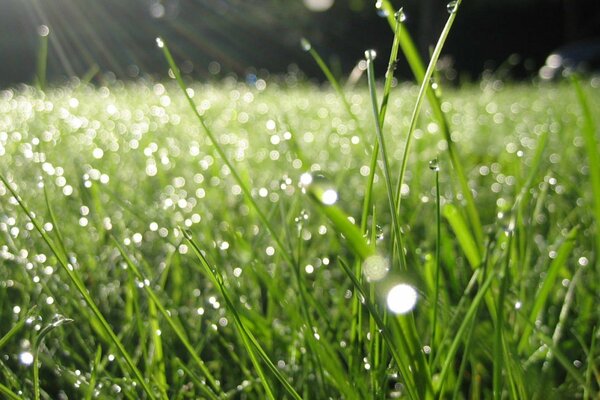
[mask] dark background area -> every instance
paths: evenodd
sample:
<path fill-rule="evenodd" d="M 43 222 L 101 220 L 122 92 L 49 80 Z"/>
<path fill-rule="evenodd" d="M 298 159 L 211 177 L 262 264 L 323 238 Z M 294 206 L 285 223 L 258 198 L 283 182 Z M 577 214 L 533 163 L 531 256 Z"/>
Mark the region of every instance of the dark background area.
<path fill-rule="evenodd" d="M 393 35 L 385 19 L 378 15 L 374 1 L 358 0 L 336 0 L 331 8 L 323 12 L 311 12 L 301 0 L 0 0 L 0 86 L 34 81 L 41 38 L 37 30 L 41 24 L 50 28 L 48 51 L 48 79 L 58 83 L 71 76 L 84 76 L 97 70 L 94 79 L 105 77 L 125 79 L 149 75 L 160 77 L 166 74 L 166 64 L 156 44 L 156 36 L 164 37 L 185 73 L 199 79 L 224 76 L 231 73 L 241 77 L 254 74 L 285 73 L 294 64 L 309 77 L 321 79 L 322 75 L 310 57 L 299 47 L 300 38 L 306 36 L 339 76 L 346 76 L 363 56 L 364 50 L 373 48 L 381 54 L 388 54 Z M 444 51 L 443 63 L 455 71 L 461 81 L 478 79 L 485 70 L 504 70 L 513 78 L 526 78 L 535 75 L 550 52 L 566 44 L 600 37 L 600 0 L 464 0 Z M 422 54 L 426 55 L 435 43 L 447 18 L 446 1 L 430 0 L 406 0 L 401 3 L 407 15 L 406 25 Z M 403 78 L 411 78 L 406 64 L 401 58 L 397 74 Z M 387 61 L 384 56 L 378 67 L 384 68 Z M 392 0 L 396 9 L 401 4 Z"/>

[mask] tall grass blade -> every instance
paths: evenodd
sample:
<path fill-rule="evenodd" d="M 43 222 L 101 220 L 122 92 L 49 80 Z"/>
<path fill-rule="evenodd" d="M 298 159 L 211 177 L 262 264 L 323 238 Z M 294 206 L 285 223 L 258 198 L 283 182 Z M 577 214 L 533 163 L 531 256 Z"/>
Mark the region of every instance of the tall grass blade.
<path fill-rule="evenodd" d="M 596 223 L 595 240 L 596 238 L 596 255 L 600 250 L 600 148 L 597 140 L 598 130 L 595 124 L 590 105 L 586 95 L 577 77 L 573 76 L 571 80 L 576 92 L 577 96 L 583 115 L 584 120 L 582 132 L 585 142 L 589 167 L 589 176 L 593 197 L 593 213 Z M 600 258 L 597 254 L 595 261 L 597 269 L 600 274 Z"/>
<path fill-rule="evenodd" d="M 401 269 L 407 269 L 404 252 L 400 227 L 398 220 L 398 213 L 396 211 L 396 200 L 394 196 L 389 164 L 388 157 L 383 134 L 376 92 L 373 61 L 374 63 L 374 51 L 368 49 L 365 53 L 367 61 L 367 68 L 369 89 L 376 130 L 377 141 L 381 150 L 382 169 L 384 177 L 393 231 L 395 240 L 394 242 L 397 246 L 394 253 L 399 257 Z"/>
<path fill-rule="evenodd" d="M 39 39 L 39 47 L 37 56 L 36 77 L 36 87 L 43 92 L 46 88 L 46 75 L 48 52 L 49 33 L 49 29 L 46 25 L 42 25 L 38 27 Z"/>
<path fill-rule="evenodd" d="M 313 58 L 331 85 L 339 96 L 348 114 L 356 123 L 357 129 L 361 130 L 360 129 L 361 124 L 358 118 L 352 109 L 341 86 L 338 81 L 333 74 L 328 66 L 319 54 L 313 47 L 311 43 L 305 38 L 301 38 L 301 44 L 302 48 L 310 54 Z"/>

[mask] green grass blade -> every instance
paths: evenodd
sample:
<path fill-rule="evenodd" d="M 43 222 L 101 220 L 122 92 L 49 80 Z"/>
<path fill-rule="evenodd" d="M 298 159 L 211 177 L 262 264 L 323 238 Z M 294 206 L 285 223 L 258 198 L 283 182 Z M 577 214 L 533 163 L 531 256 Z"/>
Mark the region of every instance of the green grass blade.
<path fill-rule="evenodd" d="M 593 197 L 593 214 L 596 221 L 596 230 L 595 234 L 596 244 L 596 252 L 600 252 L 600 148 L 597 140 L 598 130 L 594 122 L 592 110 L 586 95 L 578 79 L 574 76 L 571 81 L 575 89 L 580 106 L 583 114 L 584 122 L 582 128 L 582 132 L 585 142 L 589 167 L 589 176 Z M 600 257 L 596 256 L 597 272 L 600 272 Z"/>
<path fill-rule="evenodd" d="M 361 124 L 357 116 L 352 110 L 350 105 L 341 86 L 338 81 L 333 74 L 330 69 L 316 50 L 315 50 L 310 42 L 305 38 L 301 38 L 301 44 L 302 48 L 310 54 L 326 77 L 329 82 L 339 96 L 341 100 L 344 107 L 349 115 L 356 123 L 357 128 L 360 129 Z"/>
<path fill-rule="evenodd" d="M 97 380 L 98 380 L 98 374 L 101 368 L 102 350 L 101 346 L 98 346 L 95 356 L 94 360 L 91 366 L 90 377 L 88 383 L 88 387 L 84 399 L 87 400 L 92 400 L 94 396 L 94 392 Z"/>
<path fill-rule="evenodd" d="M 43 92 L 46 88 L 46 74 L 48 53 L 49 31 L 48 26 L 42 25 L 38 28 L 39 38 L 39 47 L 37 56 L 36 77 L 36 87 Z"/>
<path fill-rule="evenodd" d="M 397 246 L 394 253 L 399 257 L 401 269 L 407 269 L 404 253 L 400 225 L 398 221 L 399 212 L 397 212 L 396 201 L 394 197 L 388 157 L 383 134 L 377 99 L 373 64 L 374 60 L 374 51 L 368 49 L 365 53 L 367 61 L 367 68 L 369 88 L 370 95 L 375 124 L 377 140 L 378 141 L 381 154 L 382 167 L 387 195 L 390 214 L 392 222 L 392 227 L 394 234 L 394 242 Z"/>
<path fill-rule="evenodd" d="M 16 394 L 6 386 L 1 383 L 0 384 L 0 393 L 4 395 L 7 399 L 12 400 L 21 400 L 24 399 L 20 396 Z"/>
<path fill-rule="evenodd" d="M 578 227 L 574 227 L 566 236 L 563 242 L 557 252 L 556 258 L 551 262 L 546 275 L 537 293 L 529 315 L 529 324 L 525 326 L 519 345 L 519 351 L 523 352 L 528 343 L 532 330 L 532 326 L 535 326 L 535 322 L 540 312 L 543 308 L 555 284 L 561 270 L 566 267 L 567 260 L 576 243 L 576 239 L 578 234 Z"/>
<path fill-rule="evenodd" d="M 74 270 L 69 267 L 68 263 L 63 254 L 57 247 L 45 231 L 38 220 L 33 215 L 25 203 L 1 173 L 0 180 L 13 196 L 21 209 L 27 216 L 57 259 L 59 263 L 87 305 L 91 310 L 96 320 L 100 325 L 103 331 L 110 339 L 110 340 L 116 347 L 147 396 L 151 399 L 155 398 L 154 393 L 133 361 L 133 359 L 111 327 L 107 320 L 101 312 L 88 292 L 85 286 Z"/>
<path fill-rule="evenodd" d="M 50 333 L 53 330 L 67 323 L 73 322 L 73 320 L 68 318 L 58 317 L 54 321 L 43 328 L 37 336 L 33 348 L 33 362 L 32 367 L 34 391 L 34 399 L 39 400 L 40 398 L 39 366 L 39 355 L 40 347 L 46 335 Z"/>
<path fill-rule="evenodd" d="M 364 260 L 375 252 L 374 248 L 366 239 L 358 226 L 351 222 L 348 215 L 338 206 L 334 204 L 331 205 L 322 203 L 323 193 L 323 187 L 313 181 L 303 187 L 314 202 L 320 212 L 322 212 L 334 225 L 336 232 L 344 236 L 350 248 L 360 259 Z"/>
<path fill-rule="evenodd" d="M 459 210 L 452 204 L 446 204 L 443 209 L 443 214 L 446 219 L 452 228 L 461 247 L 469 263 L 473 269 L 478 268 L 481 263 L 481 256 L 479 252 L 479 248 Z"/>

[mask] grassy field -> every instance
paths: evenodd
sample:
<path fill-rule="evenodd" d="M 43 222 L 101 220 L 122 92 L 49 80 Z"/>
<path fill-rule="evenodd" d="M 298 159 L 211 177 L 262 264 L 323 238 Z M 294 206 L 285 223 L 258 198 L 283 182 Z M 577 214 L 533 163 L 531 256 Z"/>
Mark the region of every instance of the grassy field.
<path fill-rule="evenodd" d="M 362 218 L 375 132 L 367 88 L 345 91 L 355 119 L 350 116 L 334 91 L 288 79 L 291 84 L 269 83 L 258 88 L 231 81 L 215 85 L 193 85 L 190 93 L 219 146 L 212 144 L 175 84 L 141 83 L 95 88 L 75 83 L 41 93 L 27 86 L 0 92 L 0 163 L 5 182 L 1 188 L 0 381 L 4 397 L 132 398 L 140 397 L 215 398 L 227 395 L 234 398 L 392 398 L 397 397 L 490 398 L 594 397 L 598 392 L 598 281 L 597 233 L 585 117 L 574 86 L 567 83 L 547 85 L 510 85 L 494 80 L 442 93 L 442 104 L 482 225 L 482 243 L 470 224 L 465 199 L 448 155 L 448 146 L 427 107 L 418 122 L 401 191 L 399 222 L 404 256 L 397 253 L 382 171 L 376 171 L 367 218 Z M 417 87 L 402 85 L 393 89 L 383 130 L 393 179 L 398 176 Z M 388 291 L 398 283 L 417 290 L 417 304 L 409 313 L 396 315 L 386 307 Z M 582 85 L 589 108 L 599 109 L 598 80 Z M 216 147 L 225 154 L 236 173 L 226 166 Z"/>
<path fill-rule="evenodd" d="M 390 72 L 384 82 L 375 83 L 373 51 L 365 52 L 368 84 L 340 87 L 307 41 L 302 45 L 322 68 L 332 85 L 316 86 L 295 75 L 244 83 L 229 79 L 213 84 L 184 83 L 166 45 L 158 39 L 176 81 L 120 83 L 94 87 L 78 81 L 46 89 L 42 62 L 36 88 L 23 85 L 0 93 L 0 398 L 68 398 L 347 399 L 496 399 L 597 398 L 599 393 L 600 277 L 600 159 L 597 111 L 600 107 L 600 78 L 517 84 L 490 77 L 478 83 L 452 89 L 440 87 L 433 69 L 460 2 L 449 3 L 450 16 L 426 70 L 410 50 L 400 24 L 396 24 L 389 72 L 401 47 L 416 76 L 428 85 L 394 84 Z"/>

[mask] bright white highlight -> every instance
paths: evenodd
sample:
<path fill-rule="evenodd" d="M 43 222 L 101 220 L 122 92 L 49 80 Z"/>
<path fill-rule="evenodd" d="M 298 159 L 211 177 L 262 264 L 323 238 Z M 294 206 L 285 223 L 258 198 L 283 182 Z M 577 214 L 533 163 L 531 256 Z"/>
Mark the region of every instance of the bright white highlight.
<path fill-rule="evenodd" d="M 327 10 L 333 6 L 334 2 L 334 0 L 304 0 L 304 4 L 310 11 L 317 12 L 322 12 Z"/>
<path fill-rule="evenodd" d="M 308 173 L 305 173 L 300 176 L 300 185 L 304 187 L 305 187 L 311 184 L 313 180 L 313 179 L 312 175 Z"/>
<path fill-rule="evenodd" d="M 32 364 L 34 359 L 32 352 L 26 351 L 19 354 L 19 360 L 23 365 L 28 366 Z"/>
<path fill-rule="evenodd" d="M 389 264 L 388 260 L 384 257 L 380 255 L 374 255 L 365 259 L 363 266 L 363 272 L 366 278 L 369 282 L 378 281 L 384 278 L 387 274 L 389 270 Z"/>
<path fill-rule="evenodd" d="M 388 292 L 387 299 L 387 303 L 388 307 L 393 313 L 400 314 L 404 314 L 412 310 L 416 304 L 417 300 L 417 293 L 415 289 L 411 286 L 407 284 L 402 283 L 395 286 Z"/>
<path fill-rule="evenodd" d="M 322 193 L 321 200 L 323 204 L 327 205 L 331 205 L 335 204 L 338 198 L 338 195 L 336 191 L 332 189 L 327 189 Z"/>

